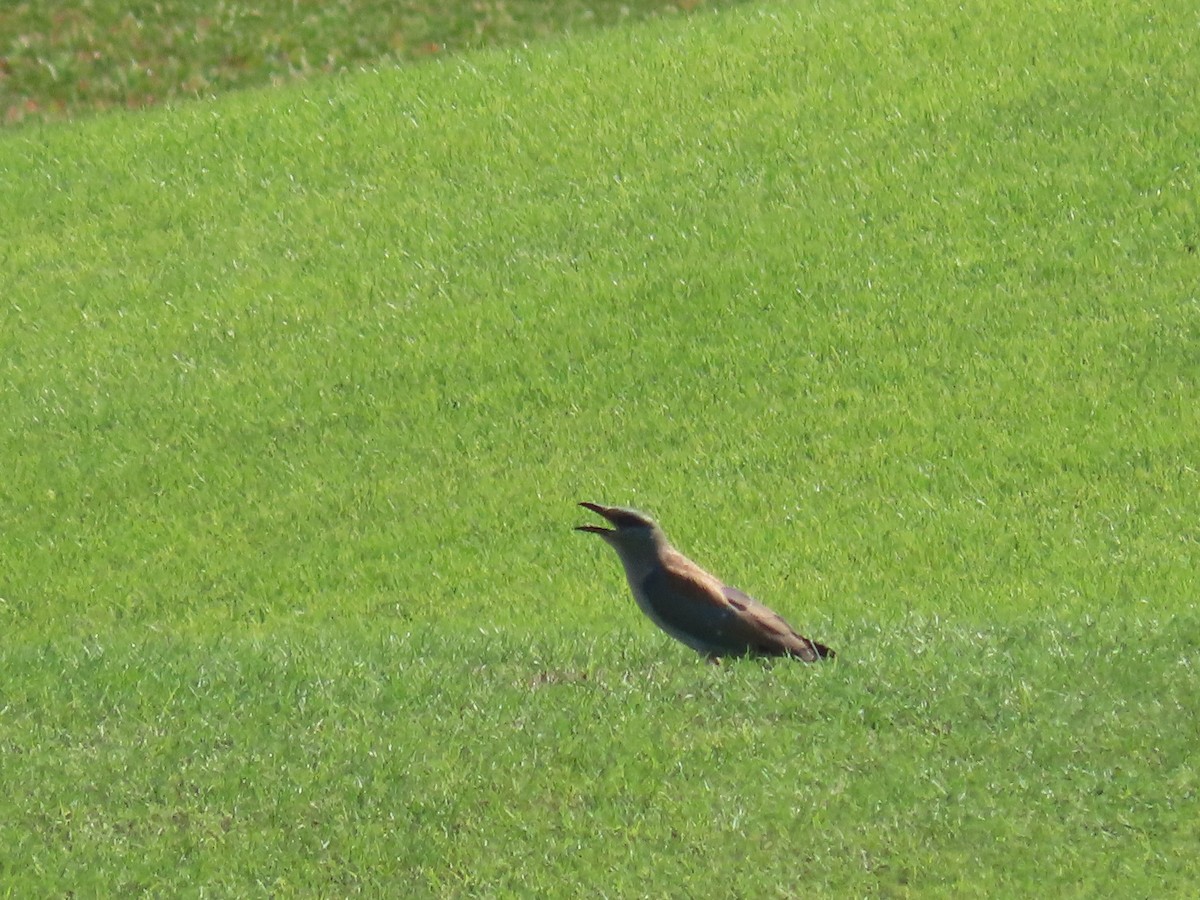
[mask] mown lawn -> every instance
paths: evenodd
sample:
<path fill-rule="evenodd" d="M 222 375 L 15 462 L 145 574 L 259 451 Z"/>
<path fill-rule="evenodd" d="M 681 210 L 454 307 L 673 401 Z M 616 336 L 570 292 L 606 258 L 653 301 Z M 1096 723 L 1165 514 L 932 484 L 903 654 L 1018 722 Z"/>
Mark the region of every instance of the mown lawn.
<path fill-rule="evenodd" d="M 726 896 L 1188 895 L 1197 881 L 1198 491 L 1197 60 L 1193 10 L 1184 4 L 1072 8 L 773 3 L 178 105 L 10 130 L 0 136 L 0 279 L 0 727 L 0 881 L 14 896 L 74 893 Z M 640 618 L 609 550 L 575 532 L 579 499 L 638 506 L 655 514 L 682 550 L 840 652 L 833 665 L 705 664 Z"/>

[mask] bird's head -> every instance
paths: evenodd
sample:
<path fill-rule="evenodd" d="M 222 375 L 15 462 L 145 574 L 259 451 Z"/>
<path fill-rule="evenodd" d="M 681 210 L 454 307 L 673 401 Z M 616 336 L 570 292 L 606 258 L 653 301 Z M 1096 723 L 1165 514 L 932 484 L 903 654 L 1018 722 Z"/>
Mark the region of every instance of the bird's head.
<path fill-rule="evenodd" d="M 667 545 L 665 536 L 653 519 L 638 511 L 629 508 L 609 507 L 583 501 L 579 505 L 596 513 L 606 519 L 613 526 L 609 528 L 599 525 L 579 525 L 576 530 L 600 535 L 608 543 L 613 547 L 627 564 L 639 558 L 656 556 L 661 548 Z"/>

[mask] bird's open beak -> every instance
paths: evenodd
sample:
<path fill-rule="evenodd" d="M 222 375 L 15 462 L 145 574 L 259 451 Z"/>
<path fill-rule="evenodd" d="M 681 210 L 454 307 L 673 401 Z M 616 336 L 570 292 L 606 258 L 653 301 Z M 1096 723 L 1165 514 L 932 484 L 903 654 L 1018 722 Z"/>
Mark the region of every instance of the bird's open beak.
<path fill-rule="evenodd" d="M 579 525 L 575 530 L 603 535 L 615 534 L 615 530 L 596 525 Z M 609 513 L 609 508 L 593 503 L 587 502 L 581 502 L 579 505 L 600 515 L 611 521 Z"/>

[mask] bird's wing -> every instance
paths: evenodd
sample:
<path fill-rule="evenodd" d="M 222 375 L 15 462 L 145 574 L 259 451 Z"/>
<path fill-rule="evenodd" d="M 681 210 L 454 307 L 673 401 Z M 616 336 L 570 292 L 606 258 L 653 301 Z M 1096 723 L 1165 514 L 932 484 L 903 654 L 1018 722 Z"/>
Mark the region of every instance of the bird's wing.
<path fill-rule="evenodd" d="M 736 611 L 722 595 L 720 582 L 683 557 L 667 561 L 648 575 L 643 582 L 643 593 L 649 607 L 648 612 L 669 632 L 704 638 L 718 630 L 724 629 L 729 621 L 735 617 Z"/>
<path fill-rule="evenodd" d="M 743 592 L 728 585 L 722 585 L 722 592 L 726 601 L 746 619 L 754 623 L 755 627 L 763 632 L 782 636 L 795 634 L 794 630 L 780 615 Z"/>
<path fill-rule="evenodd" d="M 762 652 L 794 655 L 806 661 L 812 661 L 826 654 L 820 651 L 828 649 L 814 643 L 797 632 L 778 613 L 736 588 L 722 584 L 723 597 L 737 613 L 741 634 L 750 646 Z"/>
<path fill-rule="evenodd" d="M 738 589 L 725 585 L 684 557 L 673 555 L 663 561 L 663 566 L 647 577 L 644 586 L 650 614 L 664 630 L 704 652 L 744 653 L 748 652 L 776 655 L 792 655 L 809 662 L 832 653 L 826 648 L 815 644 L 796 632 L 781 616 Z"/>

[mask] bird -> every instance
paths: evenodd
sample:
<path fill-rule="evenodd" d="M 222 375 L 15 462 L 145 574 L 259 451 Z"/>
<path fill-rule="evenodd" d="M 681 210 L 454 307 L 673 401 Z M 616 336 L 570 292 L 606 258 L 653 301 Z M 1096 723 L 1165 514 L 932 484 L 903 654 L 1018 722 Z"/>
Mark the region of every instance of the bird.
<path fill-rule="evenodd" d="M 833 650 L 798 633 L 777 613 L 741 591 L 726 584 L 674 549 L 658 524 L 648 516 L 634 509 L 583 502 L 579 505 L 605 518 L 612 528 L 592 524 L 576 526 L 575 530 L 599 535 L 618 553 L 634 598 L 641 610 L 664 632 L 715 662 L 726 656 L 760 656 L 791 657 L 808 663 L 836 656 Z"/>

